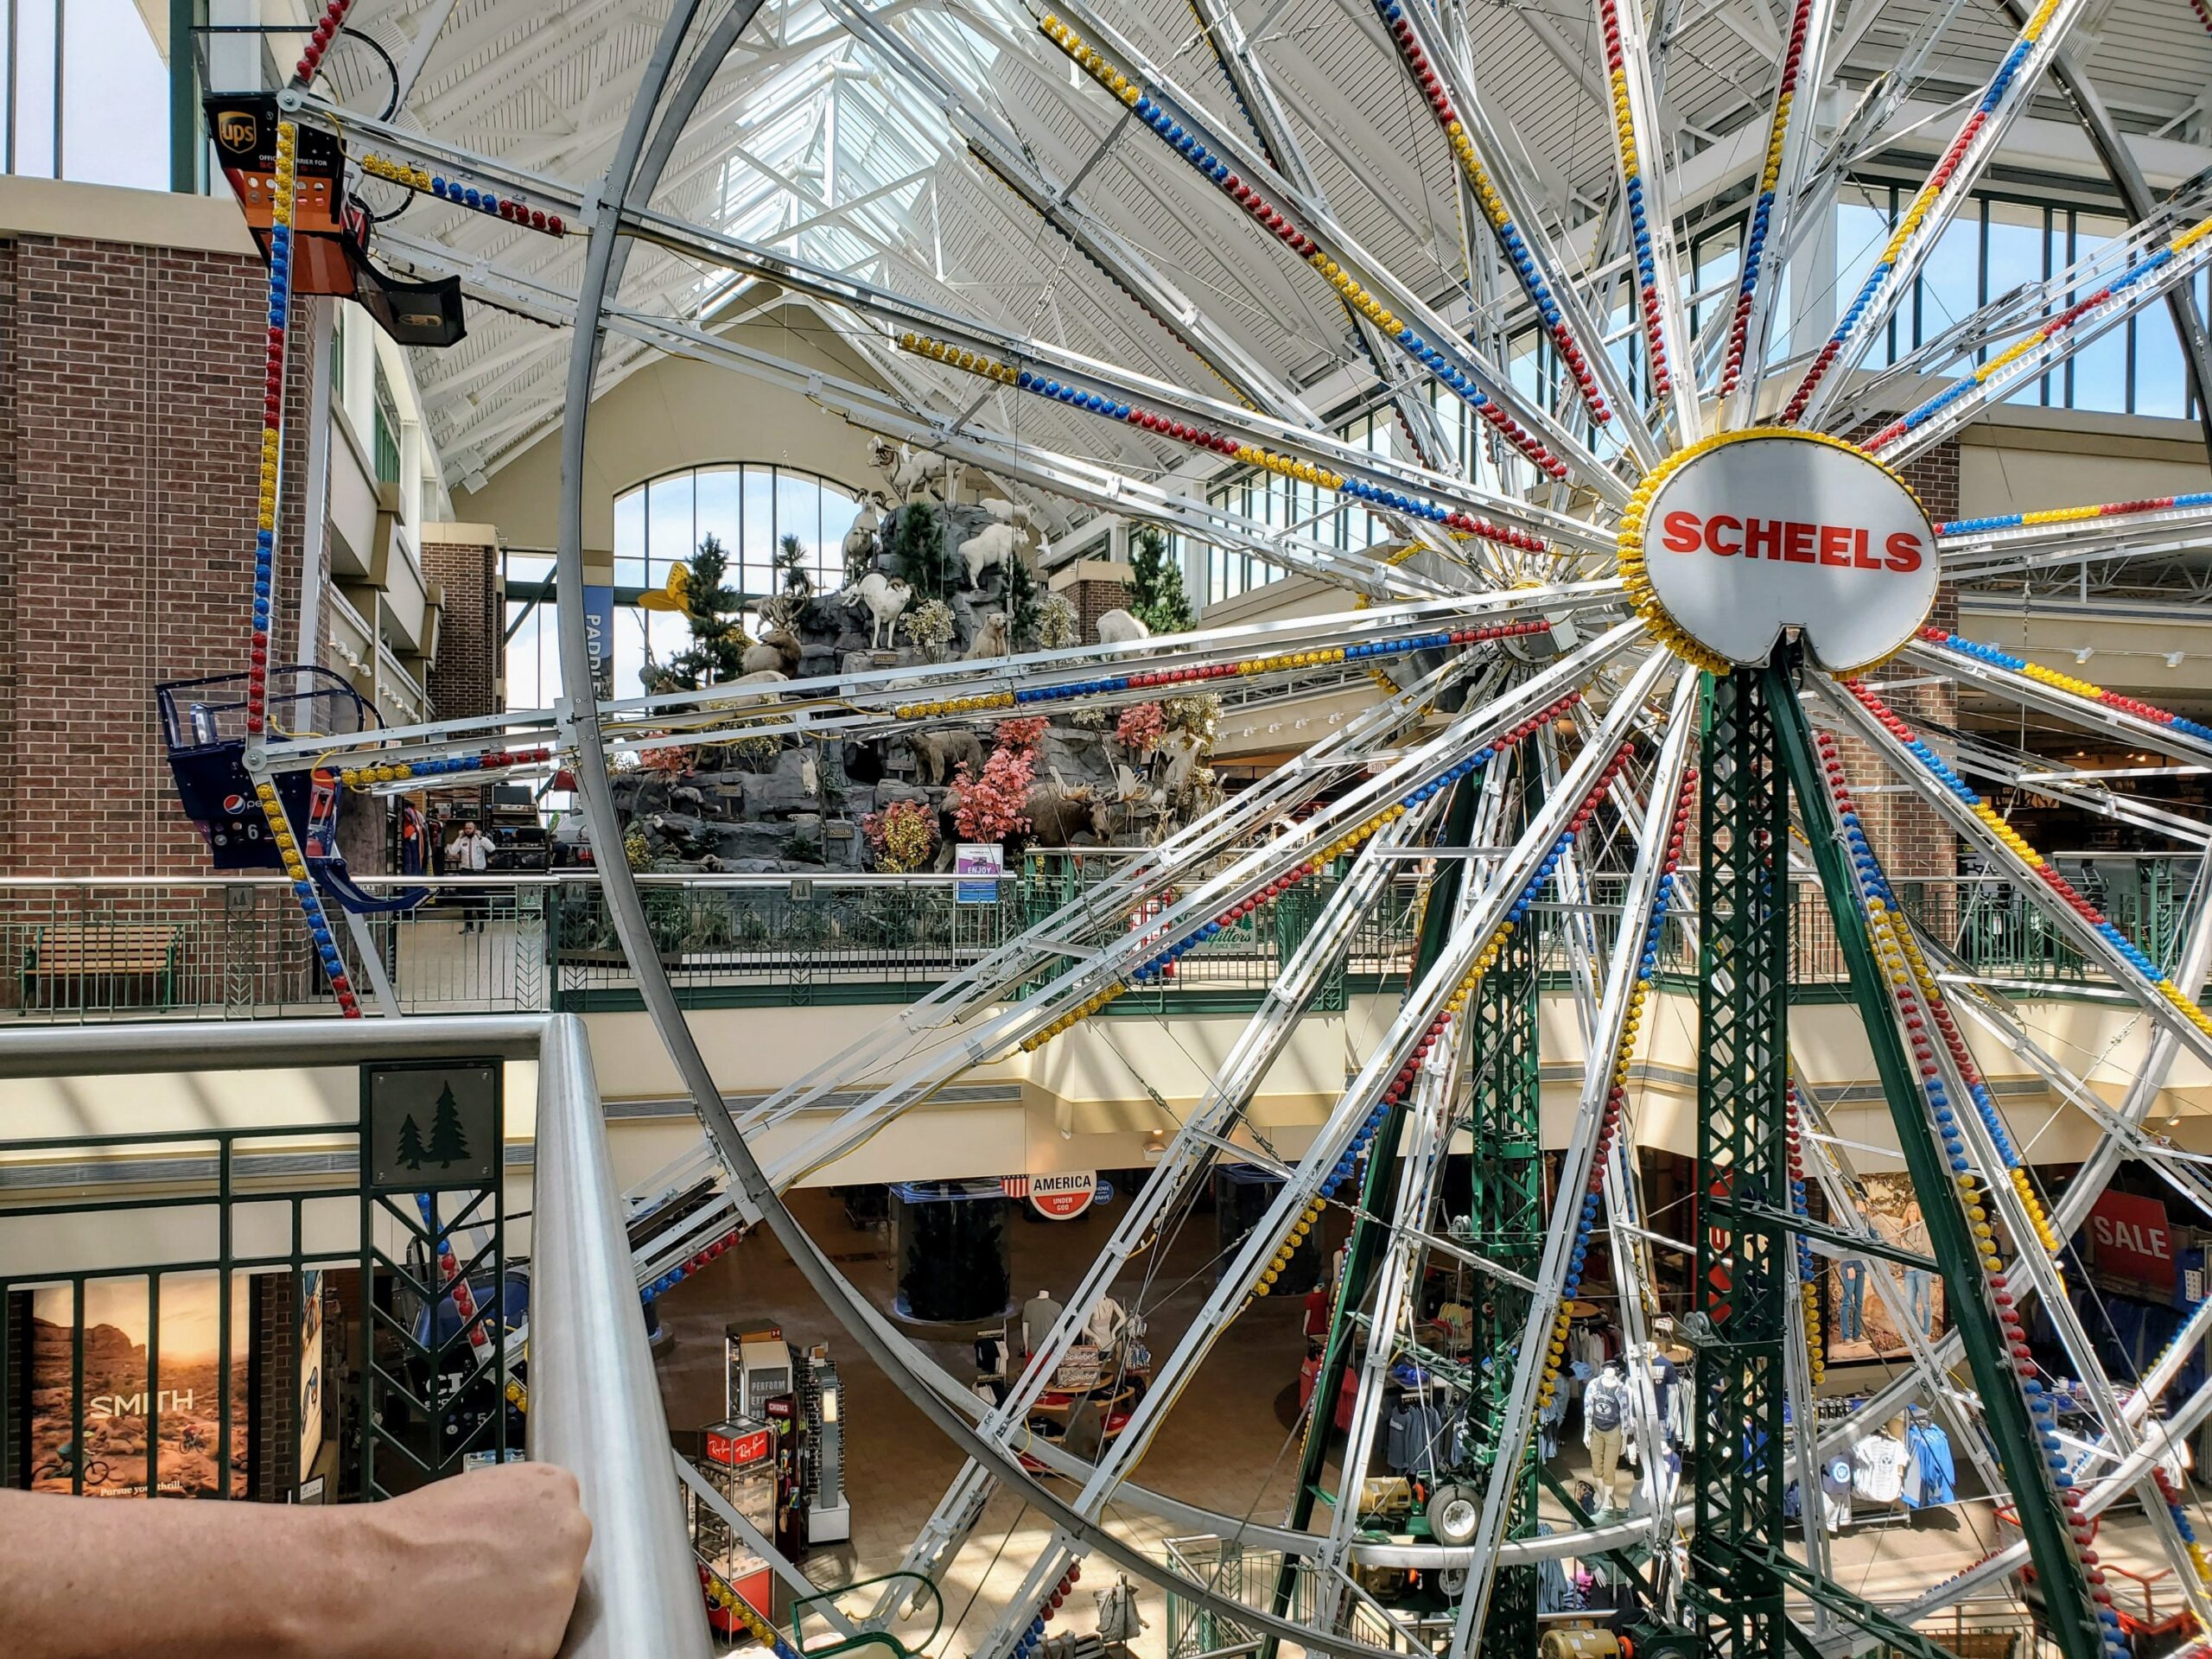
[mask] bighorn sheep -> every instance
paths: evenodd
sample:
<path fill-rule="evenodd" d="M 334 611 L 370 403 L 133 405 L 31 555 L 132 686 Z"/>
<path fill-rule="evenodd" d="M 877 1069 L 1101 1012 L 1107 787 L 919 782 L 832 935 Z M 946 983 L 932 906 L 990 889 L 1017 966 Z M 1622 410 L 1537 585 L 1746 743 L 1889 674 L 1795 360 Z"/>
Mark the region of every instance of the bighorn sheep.
<path fill-rule="evenodd" d="M 1115 608 L 1101 615 L 1095 625 L 1096 639 L 1102 644 L 1134 642 L 1149 638 L 1151 631 L 1145 623 L 1123 608 Z"/>
<path fill-rule="evenodd" d="M 905 612 L 912 598 L 912 588 L 906 581 L 872 570 L 845 590 L 847 598 L 863 606 L 871 617 L 870 643 L 872 648 L 887 648 L 894 639 L 898 618 Z"/>
<path fill-rule="evenodd" d="M 965 655 L 968 660 L 977 661 L 1002 657 L 1009 654 L 1010 644 L 1007 616 L 1001 613 L 991 613 L 983 618 Z"/>
<path fill-rule="evenodd" d="M 957 550 L 964 566 L 969 587 L 982 588 L 985 573 L 995 567 L 1002 571 L 1002 581 L 1010 577 L 1010 561 L 1015 556 L 1019 533 L 1010 523 L 992 523 L 960 543 Z"/>
<path fill-rule="evenodd" d="M 761 685 L 787 682 L 792 677 L 777 669 L 761 669 L 745 673 L 726 683 L 728 687 Z"/>
<path fill-rule="evenodd" d="M 893 492 L 902 502 L 925 490 L 941 500 L 945 498 L 949 483 L 949 466 L 944 457 L 928 451 L 916 452 L 907 444 L 893 445 L 880 437 L 871 444 L 872 464 L 887 474 Z"/>
<path fill-rule="evenodd" d="M 961 727 L 944 729 L 906 734 L 906 739 L 915 760 L 918 781 L 933 787 L 953 783 L 961 766 L 966 766 L 970 778 L 981 776 L 986 760 L 978 734 Z"/>
<path fill-rule="evenodd" d="M 880 498 L 872 493 L 866 500 L 843 537 L 842 551 L 846 568 L 849 569 L 874 553 L 881 521 Z"/>

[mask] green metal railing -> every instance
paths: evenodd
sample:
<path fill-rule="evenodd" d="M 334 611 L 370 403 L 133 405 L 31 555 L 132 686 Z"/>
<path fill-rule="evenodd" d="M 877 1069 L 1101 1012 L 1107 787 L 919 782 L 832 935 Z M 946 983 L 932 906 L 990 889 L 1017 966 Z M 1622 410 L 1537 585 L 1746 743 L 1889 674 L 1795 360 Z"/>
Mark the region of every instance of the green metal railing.
<path fill-rule="evenodd" d="M 692 1007 L 906 1002 L 962 970 L 1111 875 L 1119 860 L 1094 854 L 1029 859 L 974 904 L 949 876 L 645 876 L 641 879 L 654 940 L 681 1000 Z M 0 880 L 0 1021 L 94 1022 L 120 1019 L 263 1020 L 332 1012 L 326 986 L 283 881 L 266 877 Z M 357 983 L 371 983 L 365 957 L 372 952 L 404 1014 L 615 1011 L 638 1007 L 636 989 L 591 872 L 443 880 L 424 906 L 340 931 L 338 945 Z M 2001 989 L 2063 995 L 2106 982 L 2023 892 L 2002 880 L 1969 876 L 1895 880 L 1901 904 L 1929 938 Z M 1301 884 L 1180 957 L 1171 979 L 1131 989 L 1109 1014 L 1227 1012 L 1254 1007 L 1299 950 L 1339 876 L 1332 872 Z M 2160 859 L 2093 860 L 2074 878 L 2154 960 L 2176 961 L 2191 865 Z M 1357 929 L 1344 962 L 1322 985 L 1316 1008 L 1341 1011 L 1350 996 L 1401 988 L 1409 972 L 1427 875 L 1413 861 Z M 1794 892 L 1789 955 L 1792 994 L 1807 1000 L 1840 994 L 1846 974 L 1825 904 L 1808 883 Z M 1585 927 L 1601 954 L 1611 948 L 1622 880 L 1599 876 L 1586 911 L 1539 905 L 1538 970 L 1551 987 L 1567 982 L 1569 923 Z M 1662 976 L 1687 984 L 1695 963 L 1678 915 L 1662 936 Z M 1133 932 L 1155 923 L 1154 910 L 1128 915 Z"/>

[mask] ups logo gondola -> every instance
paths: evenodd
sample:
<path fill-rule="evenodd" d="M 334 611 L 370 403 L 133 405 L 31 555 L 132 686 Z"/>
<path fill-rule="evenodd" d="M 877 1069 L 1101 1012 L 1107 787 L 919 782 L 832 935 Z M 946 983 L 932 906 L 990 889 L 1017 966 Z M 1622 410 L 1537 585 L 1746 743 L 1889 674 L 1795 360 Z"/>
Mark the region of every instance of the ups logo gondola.
<path fill-rule="evenodd" d="M 226 152 L 251 154 L 255 150 L 260 128 L 257 117 L 250 111 L 232 109 L 219 111 L 216 117 L 215 130 L 218 143 Z"/>
<path fill-rule="evenodd" d="M 448 277 L 428 283 L 410 283 L 384 276 L 367 259 L 371 223 L 365 207 L 346 193 L 344 149 L 336 136 L 304 122 L 298 126 L 290 219 L 293 235 L 289 271 L 294 295 L 352 297 L 365 307 L 391 336 L 403 345 L 438 347 L 454 344 L 466 334 L 457 278 Z M 210 94 L 203 106 L 221 167 L 265 259 L 269 255 L 276 196 L 275 173 L 278 113 L 274 93 Z"/>

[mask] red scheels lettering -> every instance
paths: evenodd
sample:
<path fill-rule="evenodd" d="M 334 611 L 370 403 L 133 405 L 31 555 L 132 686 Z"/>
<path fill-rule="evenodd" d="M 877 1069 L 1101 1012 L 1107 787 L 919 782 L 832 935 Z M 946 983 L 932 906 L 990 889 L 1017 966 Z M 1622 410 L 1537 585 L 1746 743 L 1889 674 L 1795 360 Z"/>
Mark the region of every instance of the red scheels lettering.
<path fill-rule="evenodd" d="M 1663 515 L 1661 545 L 1668 551 L 1684 555 L 1702 551 L 1720 557 L 1741 557 L 1905 574 L 1920 570 L 1925 556 L 1925 540 L 1911 531 L 1888 534 L 1878 553 L 1872 546 L 1870 531 L 1864 527 L 1773 518 L 1745 518 L 1719 512 L 1703 518 L 1684 510 Z"/>

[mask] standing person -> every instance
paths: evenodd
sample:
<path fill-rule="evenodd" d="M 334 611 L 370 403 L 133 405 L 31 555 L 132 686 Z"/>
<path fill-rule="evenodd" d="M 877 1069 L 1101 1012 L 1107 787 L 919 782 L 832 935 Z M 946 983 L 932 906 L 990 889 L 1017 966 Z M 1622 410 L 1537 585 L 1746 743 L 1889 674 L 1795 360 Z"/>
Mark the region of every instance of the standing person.
<path fill-rule="evenodd" d="M 461 833 L 448 845 L 448 868 L 464 876 L 481 875 L 487 871 L 492 844 L 474 819 L 464 822 Z M 486 890 L 473 887 L 465 890 L 462 933 L 485 931 L 488 907 Z"/>

